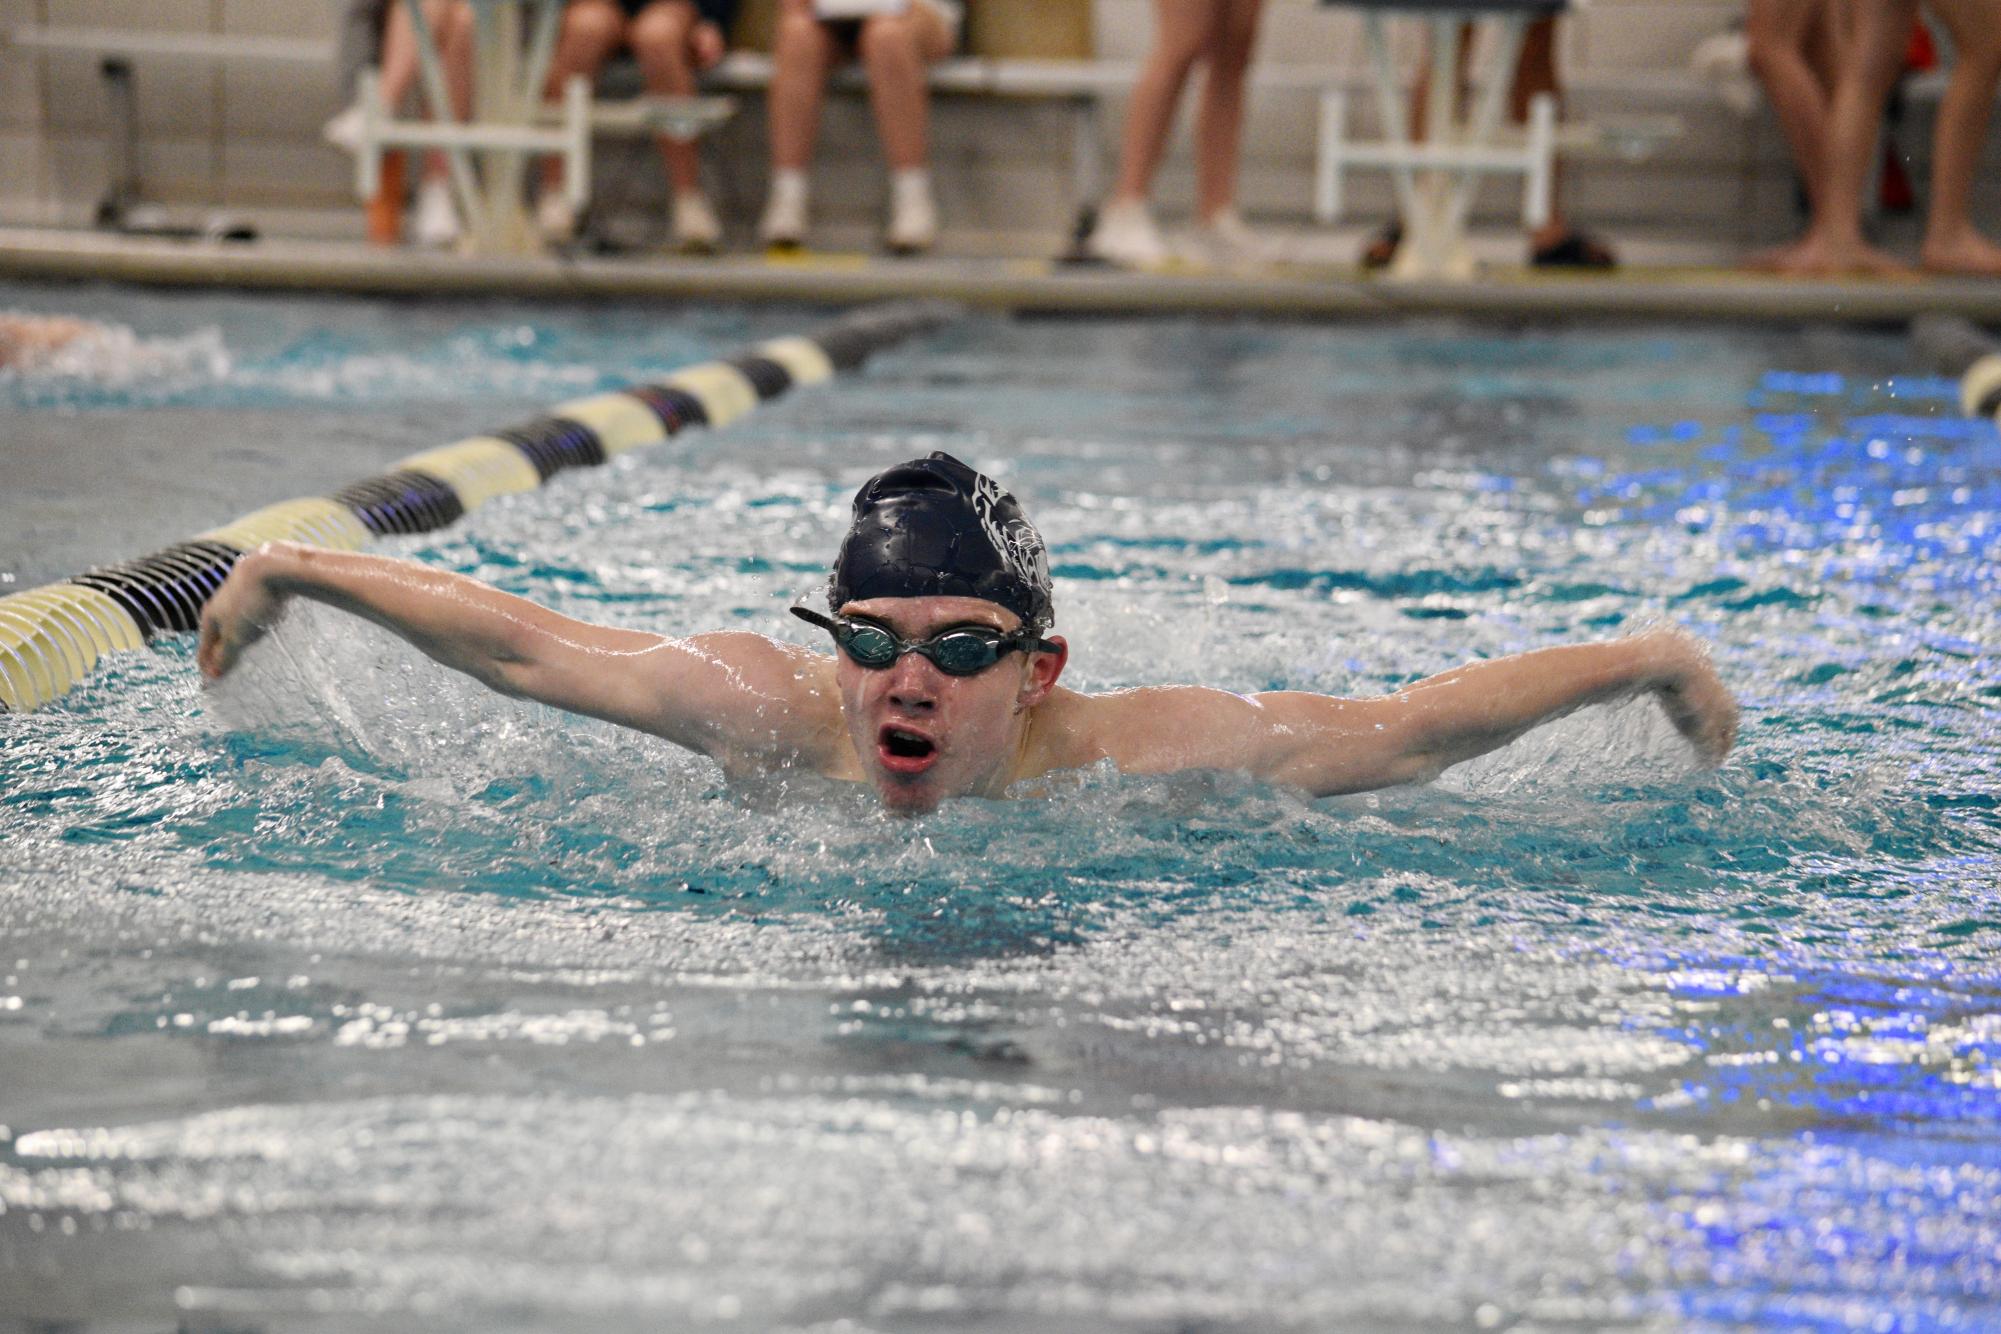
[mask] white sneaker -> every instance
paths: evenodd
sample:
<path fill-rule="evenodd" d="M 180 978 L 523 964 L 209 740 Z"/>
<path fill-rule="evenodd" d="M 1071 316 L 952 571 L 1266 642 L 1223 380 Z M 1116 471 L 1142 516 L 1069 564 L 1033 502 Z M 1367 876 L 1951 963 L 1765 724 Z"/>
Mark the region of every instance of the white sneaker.
<path fill-rule="evenodd" d="M 675 193 L 671 208 L 671 228 L 674 247 L 683 253 L 696 254 L 713 254 L 718 250 L 722 237 L 722 229 L 710 203 L 703 192 L 696 190 Z"/>
<path fill-rule="evenodd" d="M 358 154 L 361 150 L 362 125 L 364 117 L 364 108 L 358 99 L 322 125 L 321 135 L 325 141 L 352 154 Z"/>
<path fill-rule="evenodd" d="M 1158 267 L 1168 261 L 1170 253 L 1145 203 L 1114 201 L 1103 206 L 1085 248 L 1091 256 L 1123 267 L 1138 268 Z"/>
<path fill-rule="evenodd" d="M 791 248 L 803 245 L 808 229 L 808 194 L 803 174 L 780 172 L 774 175 L 766 207 L 758 227 L 759 237 L 766 246 Z"/>
<path fill-rule="evenodd" d="M 446 248 L 456 244 L 462 231 L 448 181 L 437 177 L 427 177 L 420 184 L 417 195 L 413 231 L 414 240 L 417 245 L 428 248 Z"/>
<path fill-rule="evenodd" d="M 1271 264 L 1275 256 L 1271 244 L 1248 226 L 1237 211 L 1231 209 L 1215 215 L 1198 226 L 1193 238 L 1197 259 L 1220 268 L 1237 269 Z"/>
<path fill-rule="evenodd" d="M 561 188 L 545 186 L 537 199 L 536 224 L 538 232 L 545 243 L 556 245 L 565 244 L 574 238 L 577 220 L 575 212 Z"/>
<path fill-rule="evenodd" d="M 891 183 L 891 212 L 886 231 L 886 245 L 893 254 L 914 255 L 930 250 L 936 243 L 939 227 L 937 210 L 927 171 L 915 170 L 895 173 Z"/>

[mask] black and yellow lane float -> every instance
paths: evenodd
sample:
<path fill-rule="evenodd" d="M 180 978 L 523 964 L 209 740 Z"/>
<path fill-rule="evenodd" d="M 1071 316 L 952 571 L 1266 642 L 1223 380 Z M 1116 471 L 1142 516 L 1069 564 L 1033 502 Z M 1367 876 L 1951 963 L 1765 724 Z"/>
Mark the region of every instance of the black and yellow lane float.
<path fill-rule="evenodd" d="M 270 505 L 158 552 L 84 571 L 68 580 L 0 597 L 0 711 L 28 711 L 60 698 L 82 681 L 106 654 L 138 648 L 155 635 L 196 631 L 203 607 L 242 555 L 270 541 L 290 540 L 333 549 L 358 550 L 379 536 L 422 534 L 446 527 L 494 498 L 537 489 L 568 469 L 600 466 L 620 454 L 664 441 L 691 427 L 719 428 L 794 388 L 824 383 L 888 346 L 957 318 L 957 308 L 940 302 L 906 302 L 865 308 L 812 333 L 762 342 L 733 356 L 680 369 L 660 381 L 571 400 L 528 422 L 417 453 L 325 497 L 300 498 Z"/>

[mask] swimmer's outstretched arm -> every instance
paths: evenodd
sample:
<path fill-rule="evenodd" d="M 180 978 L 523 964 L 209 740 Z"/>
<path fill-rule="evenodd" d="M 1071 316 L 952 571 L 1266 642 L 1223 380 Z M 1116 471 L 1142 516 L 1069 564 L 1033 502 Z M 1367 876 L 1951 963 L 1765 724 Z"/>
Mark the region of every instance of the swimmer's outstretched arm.
<path fill-rule="evenodd" d="M 1247 696 L 1191 687 L 1142 689 L 1082 701 L 1100 750 L 1129 772 L 1160 772 L 1191 768 L 1236 768 L 1323 796 L 1432 779 L 1449 766 L 1497 749 L 1534 728 L 1591 704 L 1651 693 L 1705 764 L 1718 765 L 1734 743 L 1738 710 L 1698 640 L 1679 630 L 1661 629 L 1614 641 L 1543 649 L 1453 669 L 1377 699 L 1344 699 L 1301 692 L 1276 692 Z"/>
<path fill-rule="evenodd" d="M 721 757 L 796 749 L 797 720 L 839 710 L 835 700 L 818 701 L 823 688 L 810 667 L 824 656 L 743 632 L 679 638 L 578 621 L 465 576 L 391 558 L 281 542 L 268 544 L 242 558 L 203 611 L 197 660 L 205 676 L 219 679 L 276 622 L 287 599 L 305 596 L 388 628 L 436 660 L 507 694 L 653 732 L 679 744 Z"/>

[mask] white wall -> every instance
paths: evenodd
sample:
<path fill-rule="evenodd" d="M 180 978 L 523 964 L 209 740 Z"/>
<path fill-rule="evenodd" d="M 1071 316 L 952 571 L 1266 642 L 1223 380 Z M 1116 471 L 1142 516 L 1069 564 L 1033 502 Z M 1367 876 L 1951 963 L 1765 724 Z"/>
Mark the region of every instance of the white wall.
<path fill-rule="evenodd" d="M 1791 231 L 1793 187 L 1782 144 L 1766 111 L 1746 120 L 1727 110 L 1686 74 L 1695 43 L 1739 17 L 1741 0 L 1597 0 L 1565 21 L 1561 41 L 1572 116 L 1665 111 L 1683 116 L 1687 132 L 1651 162 L 1578 162 L 1567 175 L 1570 212 L 1595 226 L 1752 244 L 1778 239 Z M 349 160 L 318 139 L 319 126 L 341 101 L 332 66 L 140 58 L 137 68 L 142 183 L 149 199 L 189 210 L 224 208 L 250 213 L 270 229 L 359 235 Z M 1046 247 L 1069 223 L 1068 122 L 1058 108 L 945 100 L 936 109 L 936 167 L 948 225 L 965 248 Z M 0 223 L 83 223 L 106 185 L 109 120 L 95 57 L 0 46 Z M 0 31 L 26 25 L 181 31 L 333 40 L 334 0 L 0 0 Z M 1274 220 L 1303 220 L 1308 210 L 1315 107 L 1307 92 L 1275 89 L 1254 95 L 1246 143 L 1243 197 L 1247 212 Z M 851 98 L 832 103 L 817 178 L 819 216 L 833 229 L 863 236 L 876 225 L 883 181 L 865 108 Z M 1259 63 L 1331 70 L 1360 81 L 1362 54 L 1359 19 L 1308 0 L 1268 0 Z M 714 141 L 711 170 L 732 226 L 747 229 L 762 194 L 762 116 L 754 104 Z M 1150 36 L 1152 0 L 1094 0 L 1098 53 L 1109 60 L 1138 61 Z M 606 170 L 631 172 L 631 180 L 602 181 L 650 210 L 663 188 L 649 156 L 606 151 Z M 1168 215 L 1187 209 L 1193 190 L 1185 125 L 1161 177 L 1159 194 Z M 1929 105 L 1915 108 L 1902 139 L 1921 161 L 1930 123 Z M 1387 207 L 1383 185 L 1358 183 L 1352 199 L 1362 213 Z M 1988 171 L 1983 217 L 1995 219 L 2001 171 Z M 1108 172 L 1122 108 L 1114 102 L 1105 121 Z M 1490 213 L 1506 212 L 1508 195 L 1489 194 Z M 1362 129 L 1373 121 L 1357 98 Z"/>

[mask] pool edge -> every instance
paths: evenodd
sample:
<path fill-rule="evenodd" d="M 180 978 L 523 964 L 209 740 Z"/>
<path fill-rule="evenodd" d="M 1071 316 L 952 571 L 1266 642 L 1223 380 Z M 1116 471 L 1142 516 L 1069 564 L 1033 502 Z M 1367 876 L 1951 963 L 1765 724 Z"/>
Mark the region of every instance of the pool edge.
<path fill-rule="evenodd" d="M 1609 275 L 1575 275 L 1500 268 L 1476 282 L 1394 284 L 1337 268 L 1283 268 L 1256 275 L 1187 271 L 1131 273 L 1046 260 L 892 259 L 858 255 L 733 256 L 716 259 L 556 257 L 474 258 L 340 243 L 276 240 L 247 244 L 147 240 L 81 230 L 0 228 L 0 278 L 323 291 L 383 295 L 485 295 L 720 300 L 842 306 L 895 299 L 936 299 L 979 308 L 1050 314 L 1237 314 L 1336 319 L 1386 315 L 1449 315 L 1496 319 L 1703 319 L 1730 322 L 1899 323 L 1930 312 L 2001 323 L 2001 282 L 1942 278 L 1804 280 L 1721 270 L 1629 269 Z"/>

